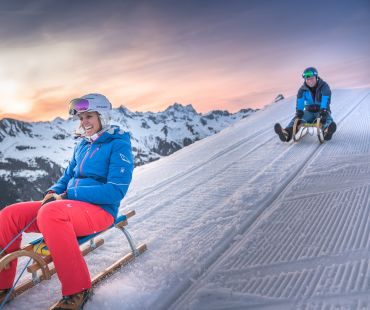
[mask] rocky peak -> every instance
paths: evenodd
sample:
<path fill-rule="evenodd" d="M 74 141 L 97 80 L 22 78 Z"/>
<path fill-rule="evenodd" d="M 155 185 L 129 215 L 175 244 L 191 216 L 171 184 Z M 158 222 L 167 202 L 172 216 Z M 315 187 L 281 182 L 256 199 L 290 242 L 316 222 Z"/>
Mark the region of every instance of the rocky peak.
<path fill-rule="evenodd" d="M 179 103 L 174 103 L 174 104 L 169 106 L 164 112 L 174 112 L 185 113 L 198 114 L 196 110 L 195 110 L 191 104 L 189 104 L 185 106 Z"/>
<path fill-rule="evenodd" d="M 10 136 L 15 137 L 20 133 L 26 134 L 30 136 L 32 135 L 31 125 L 28 123 L 21 121 L 9 118 L 5 118 L 0 120 L 0 140 L 1 142 L 6 135 Z"/>
<path fill-rule="evenodd" d="M 274 102 L 277 102 L 284 99 L 284 96 L 282 94 L 278 94 L 276 98 L 275 97 Z"/>

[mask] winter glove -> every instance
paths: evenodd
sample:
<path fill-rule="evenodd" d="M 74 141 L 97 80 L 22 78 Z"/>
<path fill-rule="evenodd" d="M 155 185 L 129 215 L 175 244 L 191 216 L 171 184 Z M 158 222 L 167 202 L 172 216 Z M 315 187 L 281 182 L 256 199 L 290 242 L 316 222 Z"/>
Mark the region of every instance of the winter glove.
<path fill-rule="evenodd" d="M 321 123 L 324 124 L 325 124 L 327 119 L 328 114 L 327 110 L 323 109 L 321 111 L 320 109 L 320 113 Z"/>
<path fill-rule="evenodd" d="M 65 192 L 59 195 L 52 191 L 49 191 L 45 196 L 41 202 L 41 205 L 43 205 L 52 201 L 64 199 L 68 198 L 67 197 L 67 193 Z"/>
<path fill-rule="evenodd" d="M 304 113 L 302 110 L 296 110 L 296 118 L 297 118 L 301 119 L 303 117 Z"/>

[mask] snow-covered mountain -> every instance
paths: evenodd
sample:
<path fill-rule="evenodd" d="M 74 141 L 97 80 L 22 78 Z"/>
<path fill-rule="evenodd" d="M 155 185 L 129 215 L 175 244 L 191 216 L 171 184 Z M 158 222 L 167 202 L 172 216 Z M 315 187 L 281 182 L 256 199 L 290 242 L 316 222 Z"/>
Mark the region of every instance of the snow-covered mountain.
<path fill-rule="evenodd" d="M 277 102 L 284 99 L 285 97 L 281 94 L 277 95 L 277 96 L 274 100 L 274 102 Z"/>
<path fill-rule="evenodd" d="M 40 199 L 42 193 L 59 177 L 66 166 L 72 154 L 74 146 L 79 141 L 73 140 L 73 133 L 78 125 L 78 121 L 57 118 L 51 122 L 35 122 L 31 123 L 8 119 L 0 119 L 0 208 L 16 200 Z M 136 166 L 141 165 L 168 155 L 196 141 L 216 133 L 237 121 L 248 116 L 256 110 L 245 109 L 233 114 L 226 111 L 214 111 L 204 114 L 197 113 L 191 105 L 184 106 L 177 103 L 158 113 L 146 112 L 132 112 L 122 106 L 112 111 L 112 123 L 130 132 Z"/>
<path fill-rule="evenodd" d="M 97 287 L 92 300 L 87 303 L 85 310 L 112 309 L 192 309 L 209 310 L 216 309 L 309 310 L 366 310 L 370 308 L 370 89 L 333 90 L 331 109 L 338 128 L 332 140 L 320 145 L 315 135 L 308 135 L 299 143 L 282 143 L 273 131 L 275 121 L 286 125 L 295 111 L 295 97 L 284 99 L 219 132 L 157 161 L 136 168 L 130 189 L 121 206 L 120 212 L 135 209 L 137 214 L 130 221 L 128 228 L 137 241 L 148 244 L 148 251 Z M 129 248 L 121 232 L 114 228 L 104 234 L 105 244 L 86 257 L 91 274 L 95 275 L 128 252 Z M 23 294 L 7 305 L 6 310 L 45 309 L 60 298 L 60 284 L 56 277 Z M 26 234 L 24 241 L 31 239 L 30 234 Z"/>

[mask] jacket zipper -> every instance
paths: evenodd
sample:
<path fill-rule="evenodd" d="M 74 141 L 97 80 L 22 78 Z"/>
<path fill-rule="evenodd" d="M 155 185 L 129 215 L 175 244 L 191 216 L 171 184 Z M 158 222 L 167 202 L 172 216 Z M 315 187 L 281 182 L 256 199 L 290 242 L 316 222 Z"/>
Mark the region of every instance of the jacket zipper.
<path fill-rule="evenodd" d="M 88 149 L 81 163 L 80 168 L 80 172 L 81 176 L 83 176 L 82 169 L 86 159 L 87 158 L 90 151 L 92 147 L 92 144 L 91 144 Z M 77 188 L 80 180 L 79 177 L 76 181 L 74 188 L 75 188 L 75 194 L 77 198 Z M 91 159 L 92 157 L 95 153 L 97 151 L 101 148 L 97 147 L 93 152 L 90 157 Z"/>
<path fill-rule="evenodd" d="M 91 149 L 91 146 L 93 145 L 90 145 L 81 163 L 80 168 L 80 173 L 82 177 L 83 175 L 82 171 L 83 165 Z"/>
<path fill-rule="evenodd" d="M 96 152 L 101 148 L 99 147 L 97 147 L 92 153 L 90 156 L 90 158 L 92 158 Z"/>

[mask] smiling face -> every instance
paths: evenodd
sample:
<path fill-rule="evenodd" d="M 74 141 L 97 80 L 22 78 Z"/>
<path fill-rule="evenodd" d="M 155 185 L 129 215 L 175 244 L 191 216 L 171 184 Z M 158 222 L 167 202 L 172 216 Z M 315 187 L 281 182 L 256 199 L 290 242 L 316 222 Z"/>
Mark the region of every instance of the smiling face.
<path fill-rule="evenodd" d="M 97 112 L 83 112 L 79 114 L 80 123 L 81 127 L 85 130 L 86 136 L 91 136 L 98 132 L 102 129 L 102 126 Z"/>
<path fill-rule="evenodd" d="M 306 78 L 306 80 L 305 80 L 307 85 L 312 88 L 313 87 L 315 86 L 317 82 L 317 78 L 314 76 L 312 77 Z"/>

